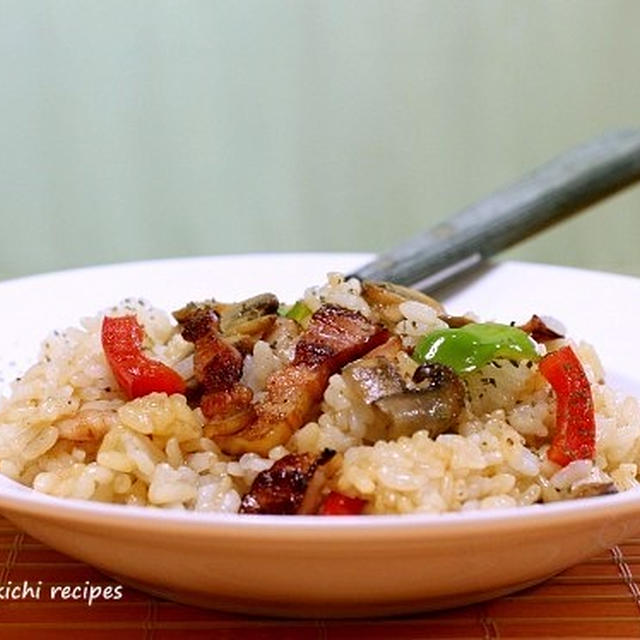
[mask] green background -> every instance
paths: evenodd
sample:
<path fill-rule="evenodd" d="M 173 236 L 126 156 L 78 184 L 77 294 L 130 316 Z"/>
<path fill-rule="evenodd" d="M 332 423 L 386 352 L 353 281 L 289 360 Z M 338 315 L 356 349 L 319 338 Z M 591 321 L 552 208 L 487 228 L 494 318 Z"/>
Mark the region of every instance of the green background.
<path fill-rule="evenodd" d="M 264 251 L 380 251 L 424 229 L 571 146 L 609 129 L 640 125 L 640 2 L 635 0 L 337 1 L 0 0 L 0 277 L 124 260 Z M 505 253 L 506 257 L 640 274 L 640 187 L 635 188 Z"/>

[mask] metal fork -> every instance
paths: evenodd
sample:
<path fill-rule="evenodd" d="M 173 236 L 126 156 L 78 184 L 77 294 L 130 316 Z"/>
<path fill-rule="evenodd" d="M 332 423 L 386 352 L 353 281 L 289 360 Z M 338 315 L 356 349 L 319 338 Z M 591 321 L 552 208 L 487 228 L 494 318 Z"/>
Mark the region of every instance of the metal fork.
<path fill-rule="evenodd" d="M 350 274 L 360 279 L 388 281 L 425 290 L 431 290 L 474 268 L 493 255 L 619 191 L 640 180 L 640 129 L 627 129 L 608 133 L 570 150 L 550 161 L 514 183 L 450 217 L 445 221 L 397 246 Z"/>

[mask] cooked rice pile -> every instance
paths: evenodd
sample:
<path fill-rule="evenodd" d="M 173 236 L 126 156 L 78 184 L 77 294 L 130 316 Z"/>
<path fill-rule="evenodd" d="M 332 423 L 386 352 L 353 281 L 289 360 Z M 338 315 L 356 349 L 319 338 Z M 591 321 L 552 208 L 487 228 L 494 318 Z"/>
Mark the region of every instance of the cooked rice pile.
<path fill-rule="evenodd" d="M 44 343 L 37 363 L 13 384 L 10 397 L 0 401 L 0 473 L 50 495 L 128 504 L 218 512 L 237 512 L 242 497 L 258 473 L 289 452 L 321 452 L 326 446 L 343 454 L 341 468 L 332 485 L 339 491 L 368 500 L 367 513 L 439 512 L 523 505 L 566 498 L 581 485 L 613 482 L 619 491 L 636 486 L 640 451 L 640 414 L 636 400 L 617 394 L 603 383 L 603 370 L 593 349 L 585 344 L 574 345 L 592 386 L 597 428 L 595 463 L 578 460 L 561 469 L 546 459 L 547 439 L 554 420 L 554 395 L 535 365 L 499 360 L 468 376 L 465 413 L 458 433 L 447 433 L 431 438 L 425 430 L 392 441 L 378 440 L 370 407 L 352 394 L 340 373 L 331 376 L 318 420 L 300 428 L 285 446 L 275 447 L 266 459 L 250 453 L 234 459 L 221 453 L 216 444 L 203 435 L 204 420 L 200 409 L 190 409 L 184 396 L 154 393 L 127 403 L 106 363 L 99 340 L 102 316 L 134 313 L 145 329 L 145 347 L 151 355 L 189 377 L 193 367 L 193 345 L 183 340 L 170 316 L 139 300 L 126 300 L 122 304 L 63 332 L 54 332 Z M 326 301 L 371 315 L 357 281 L 331 275 L 326 285 L 307 290 L 303 301 L 313 311 Z M 260 340 L 244 363 L 243 382 L 259 394 L 268 375 L 291 359 L 291 345 L 275 348 Z M 399 305 L 404 319 L 395 327 L 406 346 L 414 345 L 419 336 L 445 326 L 431 307 L 414 300 Z M 402 352 L 397 367 L 409 378 L 417 365 Z M 81 441 L 82 433 L 105 434 L 96 440 Z M 568 341 L 559 339 L 550 346 L 554 349 Z"/>

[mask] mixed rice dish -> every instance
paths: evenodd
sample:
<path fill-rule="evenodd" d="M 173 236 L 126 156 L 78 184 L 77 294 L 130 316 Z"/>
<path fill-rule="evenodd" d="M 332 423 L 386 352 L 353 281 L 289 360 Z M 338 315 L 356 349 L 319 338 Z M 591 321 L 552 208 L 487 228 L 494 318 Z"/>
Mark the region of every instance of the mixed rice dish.
<path fill-rule="evenodd" d="M 637 485 L 640 456 L 640 414 L 637 401 L 608 388 L 597 354 L 589 344 L 573 342 L 556 323 L 528 312 L 524 318 L 486 321 L 471 314 L 451 317 L 438 302 L 421 293 L 386 283 L 364 282 L 330 273 L 325 284 L 308 288 L 294 304 L 284 304 L 269 292 L 234 304 L 212 300 L 190 303 L 171 314 L 131 298 L 65 331 L 54 331 L 43 343 L 37 363 L 13 383 L 8 397 L 0 399 L 0 472 L 25 485 L 54 496 L 160 508 L 247 514 L 386 514 L 435 513 L 509 507 L 587 497 L 627 490 Z"/>

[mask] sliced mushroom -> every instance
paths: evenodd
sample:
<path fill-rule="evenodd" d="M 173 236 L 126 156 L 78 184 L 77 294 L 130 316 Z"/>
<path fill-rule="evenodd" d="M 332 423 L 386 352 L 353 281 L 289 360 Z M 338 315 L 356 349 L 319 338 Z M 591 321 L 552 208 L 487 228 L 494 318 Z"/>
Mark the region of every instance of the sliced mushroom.
<path fill-rule="evenodd" d="M 592 480 L 588 479 L 583 481 L 579 481 L 573 484 L 569 492 L 569 497 L 575 499 L 580 498 L 593 497 L 603 495 L 608 495 L 618 493 L 617 489 L 612 481 L 600 480 Z"/>
<path fill-rule="evenodd" d="M 542 343 L 564 337 L 564 328 L 556 321 L 550 318 L 543 318 L 535 314 L 526 322 L 518 327 L 527 333 L 537 342 Z"/>
<path fill-rule="evenodd" d="M 455 316 L 446 314 L 442 314 L 438 317 L 446 323 L 449 328 L 460 328 L 467 325 L 475 322 L 474 320 L 465 316 Z"/>
<path fill-rule="evenodd" d="M 219 304 L 217 310 L 220 317 L 220 330 L 224 335 L 247 334 L 253 333 L 257 327 L 263 326 L 265 316 L 272 316 L 274 320 L 279 306 L 279 299 L 272 293 L 263 293 L 237 303 L 223 305 Z"/>
<path fill-rule="evenodd" d="M 401 436 L 408 436 L 421 429 L 426 429 L 432 437 L 449 430 L 455 426 L 464 406 L 465 390 L 463 383 L 454 371 L 443 365 L 435 364 L 423 365 L 415 371 L 413 381 L 417 388 L 408 389 L 396 367 L 386 358 L 378 356 L 373 358 L 368 357 L 353 363 L 344 369 L 342 373 L 346 385 L 374 410 L 373 421 L 369 434 L 372 438 L 396 439 Z"/>
<path fill-rule="evenodd" d="M 403 349 L 402 339 L 397 335 L 393 335 L 385 342 L 379 346 L 371 350 L 367 355 L 368 358 L 383 357 L 390 361 L 393 361 Z"/>
<path fill-rule="evenodd" d="M 210 325 L 212 314 L 216 319 L 216 329 L 229 343 L 233 345 L 244 355 L 251 351 L 256 341 L 260 339 L 272 329 L 277 318 L 277 313 L 279 302 L 276 296 L 270 293 L 264 293 L 237 303 L 226 303 L 218 302 L 212 299 L 197 303 L 192 302 L 172 314 L 183 327 L 183 337 L 190 341 L 195 341 Z"/>
<path fill-rule="evenodd" d="M 413 389 L 380 398 L 373 403 L 374 407 L 383 413 L 388 421 L 387 432 L 389 437 L 394 439 L 403 436 L 408 436 L 421 429 L 427 430 L 432 438 L 454 428 L 464 407 L 465 389 L 464 384 L 453 370 L 443 365 L 433 363 L 419 367 L 414 374 L 414 382 L 420 385 L 418 389 Z"/>
<path fill-rule="evenodd" d="M 399 372 L 387 358 L 379 356 L 374 358 L 368 357 L 354 362 L 343 369 L 342 374 L 345 383 L 362 398 L 365 403 L 371 404 L 383 397 L 404 393 L 405 385 Z"/>
<path fill-rule="evenodd" d="M 435 390 L 445 388 L 457 389 L 455 391 L 464 393 L 464 385 L 459 377 L 454 370 L 447 366 L 436 362 L 431 362 L 420 365 L 415 371 L 412 380 L 416 385 L 422 389 L 428 389 Z"/>
<path fill-rule="evenodd" d="M 435 309 L 438 314 L 444 314 L 444 309 L 438 301 L 419 291 L 391 283 L 385 282 L 362 281 L 362 296 L 365 300 L 380 317 L 383 321 L 393 326 L 405 318 L 398 308 L 401 303 L 411 300 L 423 303 Z"/>
<path fill-rule="evenodd" d="M 295 346 L 302 330 L 301 326 L 294 320 L 284 317 L 278 316 L 275 320 L 273 326 L 265 335 L 263 339 L 268 342 L 272 349 L 282 361 L 291 361 L 295 354 Z"/>

